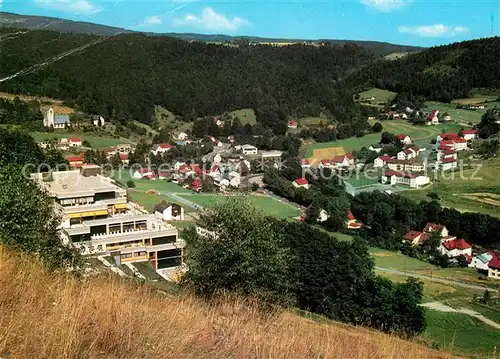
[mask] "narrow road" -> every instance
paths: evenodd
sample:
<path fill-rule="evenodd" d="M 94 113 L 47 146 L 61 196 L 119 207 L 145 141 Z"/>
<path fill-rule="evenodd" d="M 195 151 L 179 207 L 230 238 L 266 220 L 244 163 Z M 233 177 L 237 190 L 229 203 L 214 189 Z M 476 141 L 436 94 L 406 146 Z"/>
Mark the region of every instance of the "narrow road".
<path fill-rule="evenodd" d="M 196 209 L 202 209 L 204 208 L 200 205 L 193 202 L 182 196 L 179 196 L 177 192 L 158 192 L 159 195 L 165 195 L 170 197 L 174 199 L 183 204 Z"/>
<path fill-rule="evenodd" d="M 453 308 L 442 303 L 437 301 L 435 302 L 431 302 L 422 304 L 421 306 L 431 309 L 443 312 L 449 312 L 460 313 L 468 315 L 473 317 L 496 329 L 500 329 L 500 324 L 499 324 L 477 312 L 469 309 L 463 309 L 465 308 L 457 309 Z"/>
<path fill-rule="evenodd" d="M 493 292 L 498 292 L 498 290 L 491 288 L 467 283 L 443 278 L 439 277 L 433 277 L 426 275 L 413 273 L 411 272 L 406 272 L 387 268 L 379 267 L 375 266 L 374 268 L 380 271 L 394 274 L 404 276 L 414 277 L 416 278 L 425 279 L 433 281 L 462 287 L 470 289 L 479 290 L 483 291 L 487 289 L 488 291 Z"/>

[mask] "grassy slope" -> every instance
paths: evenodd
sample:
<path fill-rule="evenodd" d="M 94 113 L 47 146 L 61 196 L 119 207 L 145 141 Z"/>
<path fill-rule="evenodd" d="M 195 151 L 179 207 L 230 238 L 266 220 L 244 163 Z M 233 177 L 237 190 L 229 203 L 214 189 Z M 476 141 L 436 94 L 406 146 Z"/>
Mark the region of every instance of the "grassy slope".
<path fill-rule="evenodd" d="M 238 117 L 241 123 L 244 124 L 248 124 L 246 123 L 253 125 L 257 123 L 256 117 L 255 113 L 253 109 L 239 109 L 241 110 L 236 110 L 229 113 L 235 118 Z"/>
<path fill-rule="evenodd" d="M 267 214 L 281 218 L 296 217 L 299 215 L 299 210 L 287 204 L 270 197 L 247 195 L 248 200 Z M 185 198 L 202 206 L 209 206 L 218 201 L 224 201 L 225 196 L 221 195 L 191 194 L 193 195 L 181 194 Z"/>
<path fill-rule="evenodd" d="M 21 358 L 177 358 L 303 358 L 310 357 L 333 358 L 398 358 L 402 359 L 425 358 L 451 358 L 447 353 L 433 351 L 413 343 L 365 329 L 339 324 L 321 324 L 296 316 L 289 312 L 282 312 L 271 315 L 259 314 L 255 306 L 238 299 L 228 299 L 218 304 L 211 305 L 198 301 L 188 294 L 161 294 L 149 287 L 113 276 L 102 276 L 79 279 L 66 273 L 48 274 L 36 261 L 0 249 L 0 337 L 0 356 L 14 359 Z"/>
<path fill-rule="evenodd" d="M 461 109 L 456 109 L 456 103 L 444 103 L 429 101 L 425 103 L 425 110 L 438 109 L 442 113 L 447 112 L 451 115 L 452 121 L 457 121 L 465 123 L 478 124 L 481 120 L 482 115 L 487 111 L 487 109 L 495 106 L 500 107 L 500 102 L 493 102 L 486 104 L 489 106 L 483 110 L 478 110 L 474 111 Z"/>
<path fill-rule="evenodd" d="M 383 128 L 382 132 L 388 131 L 395 134 L 404 133 L 412 137 L 415 143 L 421 146 L 428 145 L 431 139 L 436 138 L 437 135 L 442 132 L 460 131 L 460 126 L 453 124 L 443 124 L 435 126 L 412 126 L 409 122 L 401 120 L 388 120 L 386 121 L 382 121 Z M 312 157 L 314 149 L 333 147 L 344 147 L 344 150 L 348 152 L 359 149 L 362 147 L 368 147 L 372 144 L 378 143 L 380 140 L 381 133 L 372 133 L 360 138 L 350 138 L 336 141 L 321 143 L 312 143 L 306 146 L 306 157 Z M 372 124 L 377 121 L 371 121 Z"/>
<path fill-rule="evenodd" d="M 60 138 L 78 137 L 83 140 L 87 140 L 93 148 L 104 148 L 121 144 L 128 143 L 132 143 L 131 141 L 124 139 L 118 138 L 114 138 L 107 136 L 98 136 L 95 134 L 91 134 L 80 132 L 30 132 L 30 134 L 35 140 L 40 141 L 48 140 L 54 138 L 62 139 Z"/>
<path fill-rule="evenodd" d="M 397 94 L 397 93 L 386 90 L 375 88 L 373 88 L 366 91 L 359 93 L 360 99 L 368 99 L 372 97 L 376 97 L 375 98 L 374 102 L 387 102 L 392 101 Z"/>

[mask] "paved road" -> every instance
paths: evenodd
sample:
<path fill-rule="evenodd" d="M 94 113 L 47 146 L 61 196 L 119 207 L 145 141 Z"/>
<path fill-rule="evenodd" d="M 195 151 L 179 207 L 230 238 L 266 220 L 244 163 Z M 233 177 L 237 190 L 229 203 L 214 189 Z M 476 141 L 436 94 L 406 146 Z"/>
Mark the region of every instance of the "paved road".
<path fill-rule="evenodd" d="M 158 192 L 159 195 L 165 195 L 170 197 L 174 199 L 183 204 L 196 209 L 203 209 L 203 206 L 201 206 L 198 204 L 187 199 L 186 197 L 180 196 L 175 192 Z"/>
<path fill-rule="evenodd" d="M 475 311 L 468 309 L 463 308 L 459 309 L 456 309 L 437 301 L 435 302 L 431 302 L 422 304 L 422 306 L 431 309 L 443 312 L 452 312 L 465 314 L 474 317 L 488 325 L 496 329 L 500 329 L 500 324 L 499 324 L 492 320 Z"/>
<path fill-rule="evenodd" d="M 483 291 L 487 289 L 491 292 L 498 292 L 498 290 L 491 288 L 467 283 L 443 278 L 439 277 L 433 277 L 426 275 L 418 274 L 410 272 L 406 272 L 387 268 L 379 267 L 375 266 L 374 269 L 385 272 L 403 276 L 409 276 L 417 278 L 431 280 L 431 281 L 443 283 L 462 287 L 470 289 L 480 290 Z"/>

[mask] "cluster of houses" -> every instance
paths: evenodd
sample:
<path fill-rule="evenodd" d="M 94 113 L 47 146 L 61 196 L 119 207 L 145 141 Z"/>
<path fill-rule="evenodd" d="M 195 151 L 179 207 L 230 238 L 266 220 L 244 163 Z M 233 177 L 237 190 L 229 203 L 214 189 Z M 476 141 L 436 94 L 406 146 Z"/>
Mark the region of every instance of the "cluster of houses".
<path fill-rule="evenodd" d="M 334 157 L 331 159 L 322 160 L 318 165 L 318 169 L 326 168 L 331 169 L 348 169 L 353 167 L 354 165 L 354 158 L 352 154 L 348 153 L 344 155 L 339 155 Z M 304 165 L 307 162 L 303 162 Z"/>
<path fill-rule="evenodd" d="M 56 129 L 65 129 L 71 126 L 71 122 L 70 118 L 68 114 L 56 114 L 53 108 L 49 107 L 44 113 L 43 123 L 44 127 Z M 96 127 L 102 127 L 105 123 L 105 119 L 101 116 L 91 116 L 90 120 L 92 124 Z"/>
<path fill-rule="evenodd" d="M 459 133 L 443 133 L 438 135 L 436 139 L 437 147 L 438 151 L 437 155 L 436 168 L 445 171 L 457 168 L 457 152 L 469 149 L 468 148 L 468 142 L 477 138 L 477 131 L 472 129 L 462 131 L 463 137 L 460 136 Z"/>
<path fill-rule="evenodd" d="M 432 223 L 427 223 L 422 232 L 413 230 L 407 233 L 403 237 L 403 241 L 408 242 L 415 246 L 420 245 L 429 239 L 432 233 L 437 233 L 441 239 L 441 243 L 438 249 L 441 254 L 446 255 L 454 262 L 458 256 L 464 256 L 468 263 L 468 267 L 477 268 L 479 272 L 486 274 L 489 278 L 500 279 L 500 252 L 492 250 L 483 250 L 473 256 L 472 250 L 472 246 L 465 240 L 449 234 L 448 229 L 443 225 Z"/>

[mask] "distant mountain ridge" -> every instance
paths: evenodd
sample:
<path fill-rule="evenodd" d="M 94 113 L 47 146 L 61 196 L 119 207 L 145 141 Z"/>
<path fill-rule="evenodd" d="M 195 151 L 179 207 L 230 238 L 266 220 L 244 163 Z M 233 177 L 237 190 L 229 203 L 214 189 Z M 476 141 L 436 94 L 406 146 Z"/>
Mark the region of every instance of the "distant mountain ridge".
<path fill-rule="evenodd" d="M 219 34 L 177 33 L 172 32 L 168 33 L 158 33 L 144 32 L 152 36 L 167 36 L 176 38 L 187 41 L 214 42 L 228 42 L 230 43 L 245 40 L 250 42 L 265 43 L 294 43 L 299 42 L 318 43 L 322 43 L 326 42 L 338 45 L 343 45 L 347 43 L 352 43 L 370 50 L 377 56 L 382 56 L 394 53 L 419 52 L 425 48 L 413 46 L 392 44 L 385 42 L 369 41 L 326 39 L 318 39 L 314 40 L 300 39 L 266 38 L 251 36 L 234 36 Z M 108 36 L 118 33 L 133 33 L 134 31 L 121 28 L 87 22 L 83 22 L 57 18 L 40 16 L 23 15 L 5 12 L 0 12 L 0 26 L 7 27 L 31 29 L 42 29 L 56 31 L 66 33 L 89 34 Z"/>

